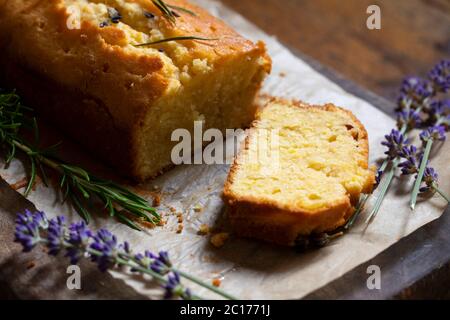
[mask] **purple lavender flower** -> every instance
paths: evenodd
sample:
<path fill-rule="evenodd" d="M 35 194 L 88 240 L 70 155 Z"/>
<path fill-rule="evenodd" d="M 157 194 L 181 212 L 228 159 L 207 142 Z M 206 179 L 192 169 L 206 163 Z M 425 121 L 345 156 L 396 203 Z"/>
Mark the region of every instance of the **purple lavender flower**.
<path fill-rule="evenodd" d="M 159 274 L 164 275 L 169 272 L 172 265 L 169 259 L 168 253 L 164 251 L 161 251 L 158 256 L 149 251 L 145 251 L 145 255 L 139 254 L 135 255 L 135 259 L 139 264 L 145 268 L 149 268 L 155 272 Z"/>
<path fill-rule="evenodd" d="M 16 220 L 15 239 L 14 241 L 22 244 L 24 252 L 28 252 L 32 250 L 40 240 L 40 228 L 45 228 L 48 224 L 47 220 L 43 212 L 37 212 L 33 213 L 27 209 L 24 214 L 19 214 Z"/>
<path fill-rule="evenodd" d="M 443 60 L 435 66 L 430 72 L 428 76 L 429 76 L 429 78 L 433 83 L 437 90 L 441 91 L 442 92 L 447 92 L 450 88 L 450 60 Z"/>
<path fill-rule="evenodd" d="M 433 168 L 429 167 L 428 166 L 425 170 L 423 179 L 423 183 L 425 183 L 425 186 L 420 189 L 421 194 L 422 193 L 426 193 L 433 189 L 438 179 L 438 175 Z"/>
<path fill-rule="evenodd" d="M 124 242 L 118 246 L 118 256 L 123 259 L 128 261 L 129 260 L 130 260 L 133 254 L 129 243 L 126 241 Z"/>
<path fill-rule="evenodd" d="M 164 263 L 159 260 L 154 260 L 150 265 L 150 269 L 151 269 L 155 272 L 162 275 L 166 274 L 170 271 Z"/>
<path fill-rule="evenodd" d="M 450 113 L 450 99 L 445 99 L 443 100 L 436 100 L 432 102 L 431 106 L 434 113 L 444 115 L 449 115 Z"/>
<path fill-rule="evenodd" d="M 150 268 L 151 264 L 153 261 L 154 260 L 158 257 L 151 252 L 147 250 L 146 250 L 144 254 L 139 253 L 134 256 L 135 260 L 142 266 L 146 268 Z"/>
<path fill-rule="evenodd" d="M 441 125 L 445 126 L 446 130 L 449 130 L 450 126 L 450 99 L 447 99 L 443 100 L 439 100 L 435 101 L 431 104 L 431 108 L 429 116 L 432 123 L 436 125 Z"/>
<path fill-rule="evenodd" d="M 67 228 L 65 218 L 61 216 L 48 221 L 44 213 L 26 210 L 24 214 L 19 214 L 16 221 L 15 241 L 22 244 L 24 251 L 30 251 L 39 243 L 46 244 L 49 249 L 49 254 L 56 255 L 66 248 L 66 256 L 70 258 L 72 264 L 76 264 L 81 258 L 90 256 L 91 260 L 97 263 L 100 270 L 104 271 L 117 265 L 125 265 L 133 268 L 138 268 L 141 273 L 151 275 L 163 285 L 167 298 L 175 298 L 190 299 L 194 298 L 189 289 L 185 288 L 181 283 L 179 274 L 171 271 L 171 264 L 168 253 L 163 251 L 156 255 L 146 250 L 144 254 L 137 254 L 132 259 L 132 251 L 128 242 L 118 245 L 116 236 L 105 229 L 101 229 L 94 235 L 87 227 L 84 221 L 74 223 Z M 233 297 L 218 290 L 212 290 L 229 299 Z M 206 288 L 210 287 L 197 278 L 195 282 Z"/>
<path fill-rule="evenodd" d="M 50 220 L 49 224 L 47 237 L 48 241 L 47 247 L 49 248 L 49 255 L 56 255 L 64 248 L 66 232 L 66 224 L 65 217 L 61 216 L 57 216 L 59 217 Z"/>
<path fill-rule="evenodd" d="M 382 177 L 384 173 L 384 171 L 382 170 L 377 170 L 377 172 L 375 176 L 375 187 L 376 187 L 380 184 Z"/>
<path fill-rule="evenodd" d="M 421 125 L 422 121 L 420 115 L 420 113 L 412 109 L 409 110 L 401 111 L 397 113 L 397 125 L 400 129 L 401 128 L 405 125 L 408 130 L 415 128 Z"/>
<path fill-rule="evenodd" d="M 88 229 L 84 221 L 80 221 L 80 222 L 72 224 L 69 228 L 69 236 L 68 243 L 73 246 L 67 248 L 66 256 L 69 257 L 72 264 L 77 264 L 80 259 L 84 254 L 89 245 L 89 241 L 92 236 L 92 232 Z"/>
<path fill-rule="evenodd" d="M 420 135 L 420 139 L 421 139 L 423 143 L 427 143 L 429 140 L 438 141 L 445 141 L 446 139 L 446 131 L 444 126 L 432 126 L 434 127 L 430 127 L 423 131 Z"/>
<path fill-rule="evenodd" d="M 112 233 L 105 229 L 100 229 L 97 233 L 93 238 L 94 242 L 90 246 L 90 248 L 100 253 L 100 256 L 92 255 L 92 261 L 97 262 L 99 269 L 103 272 L 112 267 L 116 264 L 118 249 L 117 238 Z"/>
<path fill-rule="evenodd" d="M 406 77 L 403 82 L 400 93 L 399 102 L 399 106 L 401 110 L 405 109 L 414 108 L 414 109 L 422 105 L 425 100 L 434 94 L 434 90 L 431 82 L 427 80 L 417 77 Z"/>
<path fill-rule="evenodd" d="M 178 273 L 174 272 L 168 276 L 168 281 L 164 288 L 166 290 L 164 298 L 166 299 L 170 299 L 178 297 L 180 297 L 187 300 L 191 299 L 192 297 L 191 293 L 189 289 L 184 290 L 180 283 L 180 277 Z"/>
<path fill-rule="evenodd" d="M 408 144 L 409 140 L 402 134 L 397 130 L 393 129 L 390 134 L 385 136 L 386 141 L 381 142 L 383 143 L 381 144 L 385 146 L 389 149 L 385 153 L 390 159 L 394 159 L 399 156 L 399 154 L 404 146 Z"/>
<path fill-rule="evenodd" d="M 171 267 L 172 265 L 171 261 L 170 261 L 168 252 L 166 251 L 160 251 L 157 259 L 161 261 L 162 263 L 168 267 Z"/>
<path fill-rule="evenodd" d="M 402 175 L 409 175 L 413 174 L 418 173 L 419 169 L 420 160 L 417 159 L 422 157 L 417 152 L 417 148 L 413 145 L 408 146 L 410 147 L 403 147 L 401 152 L 399 154 L 400 157 L 405 159 L 406 160 L 398 165 L 401 169 L 402 173 Z"/>

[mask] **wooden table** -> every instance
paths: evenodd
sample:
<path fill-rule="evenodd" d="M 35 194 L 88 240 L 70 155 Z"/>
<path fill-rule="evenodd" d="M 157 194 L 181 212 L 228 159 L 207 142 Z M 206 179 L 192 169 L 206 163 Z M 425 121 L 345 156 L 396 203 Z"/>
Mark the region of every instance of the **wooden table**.
<path fill-rule="evenodd" d="M 313 58 L 322 64 L 332 68 L 349 79 L 392 101 L 396 100 L 399 85 L 405 75 L 416 74 L 426 74 L 431 67 L 442 58 L 450 56 L 450 0 L 432 0 L 428 1 L 418 0 L 339 0 L 221 0 L 227 5 L 247 18 L 268 33 L 277 36 L 284 44 Z M 381 9 L 381 30 L 367 30 L 366 21 L 369 15 L 365 12 L 370 4 L 378 4 Z"/>
<path fill-rule="evenodd" d="M 316 68 L 349 91 L 363 97 L 388 113 L 392 113 L 402 79 L 407 75 L 425 75 L 434 64 L 444 58 L 450 58 L 450 0 L 423 1 L 419 0 L 281 0 L 221 0 L 227 5 L 244 16 L 266 32 L 273 35 Z M 450 226 L 450 209 L 442 218 L 422 228 L 370 261 L 358 267 L 339 279 L 306 297 L 311 299 L 324 298 L 352 299 L 391 298 L 417 299 L 428 298 L 450 298 L 450 237 L 448 233 Z M 387 285 L 380 293 L 371 292 L 365 287 L 366 267 L 375 263 L 388 271 L 383 280 Z M 377 4 L 381 9 L 381 30 L 368 30 L 366 23 L 368 17 L 367 6 Z"/>

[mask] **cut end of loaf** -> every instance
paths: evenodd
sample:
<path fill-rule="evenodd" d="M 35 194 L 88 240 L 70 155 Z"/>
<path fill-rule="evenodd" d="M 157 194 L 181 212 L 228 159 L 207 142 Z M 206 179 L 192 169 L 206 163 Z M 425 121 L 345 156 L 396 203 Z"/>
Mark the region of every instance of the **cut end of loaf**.
<path fill-rule="evenodd" d="M 248 53 L 243 53 L 237 56 L 223 57 L 220 63 L 212 66 L 207 70 L 192 77 L 189 82 L 169 92 L 155 103 L 146 116 L 142 128 L 138 133 L 139 153 L 137 165 L 139 178 L 144 179 L 154 176 L 160 168 L 172 165 L 171 152 L 178 142 L 171 141 L 171 136 L 174 131 L 180 128 L 188 129 L 193 134 L 195 121 L 202 122 L 203 129 L 216 128 L 223 132 L 227 129 L 248 128 L 254 119 L 257 108 L 255 97 L 267 73 L 267 60 L 260 58 L 265 49 L 261 48 Z"/>
<path fill-rule="evenodd" d="M 224 197 L 230 205 L 230 218 L 238 234 L 287 245 L 293 245 L 297 236 L 333 230 L 343 225 L 352 213 L 361 193 L 370 193 L 374 183 L 374 172 L 368 168 L 368 141 L 367 132 L 359 121 L 350 112 L 330 104 L 323 106 L 311 106 L 301 103 L 277 99 L 270 102 L 259 114 L 247 138 L 245 147 L 233 165 L 224 190 Z"/>

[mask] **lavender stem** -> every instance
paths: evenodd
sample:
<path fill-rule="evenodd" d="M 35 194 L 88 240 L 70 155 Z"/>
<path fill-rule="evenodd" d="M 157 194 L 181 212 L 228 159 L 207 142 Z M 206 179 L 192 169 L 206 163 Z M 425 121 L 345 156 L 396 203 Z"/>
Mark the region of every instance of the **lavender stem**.
<path fill-rule="evenodd" d="M 397 167 L 400 161 L 397 157 L 392 163 L 392 166 L 387 173 L 387 176 L 381 187 L 381 190 L 376 201 L 375 205 L 366 221 L 366 223 L 368 223 L 373 220 L 378 213 L 379 210 L 386 194 L 393 179 L 395 174 L 395 170 Z"/>
<path fill-rule="evenodd" d="M 438 188 L 436 184 L 434 184 L 433 187 L 434 190 L 438 193 L 449 203 L 450 203 L 450 197 L 443 192 L 443 191 Z"/>
<path fill-rule="evenodd" d="M 433 144 L 433 140 L 432 138 L 427 141 L 427 142 L 423 157 L 420 166 L 419 170 L 414 186 L 411 197 L 410 206 L 411 210 L 415 211 L 416 202 L 417 204 L 417 199 L 423 179 L 424 174 L 428 161 L 431 150 Z"/>

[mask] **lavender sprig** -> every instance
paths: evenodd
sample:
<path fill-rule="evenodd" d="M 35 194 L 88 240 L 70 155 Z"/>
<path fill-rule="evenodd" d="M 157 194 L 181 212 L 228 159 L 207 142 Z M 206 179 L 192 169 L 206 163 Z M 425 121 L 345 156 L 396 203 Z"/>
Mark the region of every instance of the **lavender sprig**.
<path fill-rule="evenodd" d="M 387 138 L 382 144 L 388 147 L 387 156 L 388 156 L 378 170 L 376 177 L 376 187 L 381 188 L 376 202 L 367 220 L 370 221 L 375 217 L 379 210 L 390 185 L 395 175 L 395 171 L 398 166 L 402 169 L 403 174 L 418 173 L 418 191 L 416 186 L 413 192 L 413 197 L 417 197 L 425 170 L 427 169 L 427 164 L 429 153 L 425 152 L 419 159 L 416 154 L 410 154 L 418 152 L 412 147 L 405 149 L 401 144 L 410 143 L 405 135 L 411 129 L 419 128 L 425 125 L 430 125 L 435 127 L 439 126 L 448 130 L 450 123 L 450 109 L 448 100 L 435 100 L 434 98 L 439 94 L 448 92 L 450 84 L 449 70 L 450 60 L 443 60 L 430 71 L 428 79 L 424 79 L 417 77 L 408 77 L 403 81 L 398 102 L 397 125 L 400 131 L 385 137 Z M 417 163 L 422 163 L 422 158 L 425 158 L 425 164 L 417 169 Z M 439 190 L 433 189 L 441 194 L 445 198 L 446 196 Z M 405 162 L 401 162 L 400 158 L 405 158 Z M 383 175 L 386 175 L 386 179 L 382 181 Z M 404 141 L 399 141 L 400 137 Z M 423 172 L 419 169 L 423 168 Z"/>
<path fill-rule="evenodd" d="M 443 125 L 438 125 L 425 130 L 420 134 L 420 138 L 425 146 L 425 149 L 423 155 L 420 160 L 420 165 L 416 179 L 411 196 L 410 205 L 411 210 L 415 210 L 415 208 L 417 201 L 417 197 L 420 191 L 423 181 L 428 162 L 429 156 L 432 149 L 432 146 L 435 141 L 446 141 L 446 129 Z M 433 172 L 429 170 L 427 177 L 428 179 L 436 177 L 437 179 L 437 174 L 435 173 L 433 168 Z M 431 184 L 427 183 L 428 187 L 434 187 L 434 180 Z M 441 192 L 438 193 L 442 194 Z"/>
<path fill-rule="evenodd" d="M 227 299 L 235 299 L 234 297 L 213 286 L 208 284 L 193 276 L 175 269 L 170 260 L 167 251 L 156 254 L 147 251 L 143 254 L 133 253 L 128 242 L 119 243 L 116 236 L 106 229 L 101 229 L 95 233 L 89 229 L 84 221 L 74 223 L 68 226 L 64 215 L 48 220 L 43 212 L 33 212 L 26 210 L 24 214 L 19 214 L 16 220 L 15 241 L 21 244 L 24 252 L 28 252 L 41 243 L 48 248 L 48 253 L 55 256 L 64 251 L 72 264 L 76 264 L 83 258 L 89 258 L 96 263 L 100 271 L 104 272 L 117 266 L 128 266 L 131 271 L 149 275 L 159 282 L 165 291 L 165 298 L 179 298 L 187 300 L 200 299 L 183 285 L 180 277 L 183 277 L 218 294 Z"/>
<path fill-rule="evenodd" d="M 407 130 L 407 125 L 404 124 L 400 131 L 393 129 L 390 135 L 386 135 L 385 138 L 386 140 L 381 143 L 385 146 L 388 147 L 388 151 L 385 153 L 387 156 L 380 168 L 378 170 L 376 177 L 376 187 L 380 187 L 380 191 L 374 206 L 365 222 L 368 223 L 374 219 L 378 213 L 382 203 L 386 195 L 390 185 L 394 177 L 396 168 L 400 163 L 399 156 L 403 147 L 409 143 L 409 141 L 404 135 Z M 382 175 L 386 175 L 385 179 L 381 184 Z M 367 199 L 363 200 L 367 202 Z M 389 164 L 391 166 L 388 168 Z"/>

